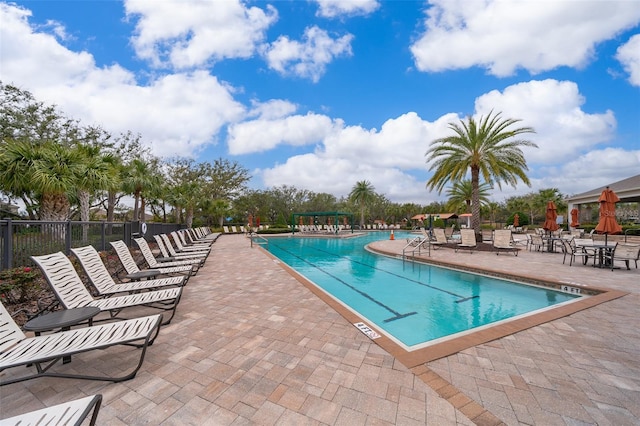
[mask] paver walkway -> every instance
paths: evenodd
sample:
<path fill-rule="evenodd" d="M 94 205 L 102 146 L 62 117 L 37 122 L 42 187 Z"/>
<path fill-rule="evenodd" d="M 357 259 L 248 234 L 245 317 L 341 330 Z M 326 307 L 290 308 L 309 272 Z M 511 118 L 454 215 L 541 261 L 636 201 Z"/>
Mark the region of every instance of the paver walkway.
<path fill-rule="evenodd" d="M 432 253 L 432 258 L 546 276 L 626 291 L 628 295 L 560 319 L 409 369 L 356 329 L 259 248 L 251 248 L 246 237 L 222 235 L 215 244 L 204 268 L 189 282 L 173 322 L 163 328 L 137 377 L 121 384 L 46 378 L 0 387 L 0 418 L 96 393 L 105 395 L 98 423 L 112 425 L 335 424 L 354 425 L 387 424 L 415 425 L 528 424 L 574 424 L 625 425 L 640 424 L 640 331 L 636 325 L 640 306 L 640 272 L 562 265 L 562 255 L 524 252 L 517 257 L 487 253 L 455 253 L 445 248 Z M 72 363 L 55 368 L 95 369 L 107 372 L 130 366 L 134 358 L 131 349 L 75 355 Z M 384 242 L 390 251 L 401 249 L 402 241 Z"/>

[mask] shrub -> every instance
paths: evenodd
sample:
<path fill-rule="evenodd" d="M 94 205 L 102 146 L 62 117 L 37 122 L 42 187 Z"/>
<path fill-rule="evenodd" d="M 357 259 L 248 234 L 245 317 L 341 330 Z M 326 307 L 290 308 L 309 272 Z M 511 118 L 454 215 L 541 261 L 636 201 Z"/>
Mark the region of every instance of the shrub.
<path fill-rule="evenodd" d="M 23 303 L 34 299 L 42 289 L 41 283 L 42 279 L 41 275 L 39 271 L 29 267 L 19 267 L 6 270 L 0 271 L 0 297 L 4 303 L 11 304 Z"/>

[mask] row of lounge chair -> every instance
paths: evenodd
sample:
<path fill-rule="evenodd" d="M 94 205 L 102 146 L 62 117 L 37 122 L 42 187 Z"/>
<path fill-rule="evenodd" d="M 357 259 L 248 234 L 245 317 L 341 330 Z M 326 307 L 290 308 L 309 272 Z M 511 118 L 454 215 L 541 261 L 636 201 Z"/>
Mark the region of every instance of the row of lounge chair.
<path fill-rule="evenodd" d="M 180 260 L 157 263 L 162 266 L 157 269 L 140 270 L 124 242 L 120 241 L 112 243 L 130 281 L 117 284 L 104 264 L 98 252 L 91 246 L 72 249 L 94 290 L 95 296 L 91 294 L 78 274 L 70 259 L 62 252 L 40 256 L 32 256 L 63 309 L 93 307 L 109 314 L 108 318 L 100 320 L 100 324 L 31 337 L 27 337 L 0 302 L 0 372 L 15 367 L 28 367 L 27 373 L 0 382 L 1 386 L 45 376 L 63 378 L 74 378 L 117 382 L 133 378 L 141 367 L 148 347 L 152 345 L 159 333 L 161 325 L 169 323 L 174 316 L 186 282 L 202 264 L 201 253 L 208 253 L 217 235 L 209 233 L 205 228 L 177 232 L 175 236 L 184 244 L 176 254 Z M 136 366 L 131 370 L 116 377 L 81 374 L 73 371 L 52 371 L 52 367 L 61 360 L 80 353 L 112 347 L 117 345 L 129 345 L 140 349 L 140 355 Z M 0 421 L 0 425 L 11 424 L 81 424 L 92 411 L 91 425 L 95 423 L 101 400 L 101 395 L 95 395 Z M 120 318 L 120 313 L 141 306 L 157 309 L 162 313 L 127 319 Z M 150 268 L 154 265 L 147 256 L 156 259 L 145 239 L 135 239 Z M 170 315 L 164 319 L 162 312 L 169 311 Z"/>
<path fill-rule="evenodd" d="M 462 249 L 468 250 L 471 254 L 477 247 L 477 242 L 475 232 L 473 229 L 464 228 L 460 230 L 459 238 L 454 238 L 451 232 L 448 237 L 446 230 L 441 228 L 435 228 L 431 230 L 431 234 L 423 228 L 421 229 L 424 239 L 429 244 L 435 249 L 452 243 L 456 253 Z M 498 256 L 500 253 L 509 252 L 517 256 L 519 250 L 516 242 L 513 238 L 511 230 L 506 229 L 493 231 L 492 242 L 492 248 Z"/>

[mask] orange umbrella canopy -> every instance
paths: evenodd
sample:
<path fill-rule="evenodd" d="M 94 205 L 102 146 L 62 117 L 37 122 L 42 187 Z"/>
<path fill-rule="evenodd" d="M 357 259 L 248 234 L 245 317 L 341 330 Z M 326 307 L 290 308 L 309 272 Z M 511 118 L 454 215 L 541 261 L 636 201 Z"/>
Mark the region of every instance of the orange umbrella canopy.
<path fill-rule="evenodd" d="M 546 214 L 546 219 L 543 225 L 543 229 L 550 231 L 556 231 L 559 227 L 556 221 L 557 217 L 557 209 L 553 201 L 549 201 L 547 205 Z"/>
<path fill-rule="evenodd" d="M 248 223 L 249 227 L 253 227 L 253 215 L 251 214 L 249 214 L 248 219 Z"/>
<path fill-rule="evenodd" d="M 572 227 L 576 227 L 580 226 L 578 219 L 579 212 L 577 208 L 573 208 L 570 213 L 571 215 L 571 221 L 570 226 Z"/>
<path fill-rule="evenodd" d="M 595 229 L 597 233 L 614 234 L 621 233 L 622 229 L 615 219 L 615 204 L 620 201 L 616 193 L 607 186 L 603 191 L 599 199 L 600 207 L 599 211 L 600 217 L 599 221 Z"/>
<path fill-rule="evenodd" d="M 513 218 L 513 226 L 515 227 L 519 227 L 519 215 L 516 213 Z"/>

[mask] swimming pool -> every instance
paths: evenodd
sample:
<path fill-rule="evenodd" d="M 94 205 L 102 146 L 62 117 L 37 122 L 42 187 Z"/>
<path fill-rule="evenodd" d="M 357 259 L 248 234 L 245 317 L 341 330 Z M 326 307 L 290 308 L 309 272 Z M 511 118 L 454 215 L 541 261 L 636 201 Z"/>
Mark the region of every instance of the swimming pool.
<path fill-rule="evenodd" d="M 412 262 L 407 262 L 370 253 L 364 248 L 368 243 L 388 238 L 388 234 L 373 232 L 358 237 L 348 238 L 269 238 L 268 251 L 364 319 L 386 333 L 389 337 L 408 350 L 445 338 L 574 300 L 579 296 L 546 288 L 506 281 L 501 279 Z M 403 233 L 397 233 L 397 238 L 403 238 Z"/>

